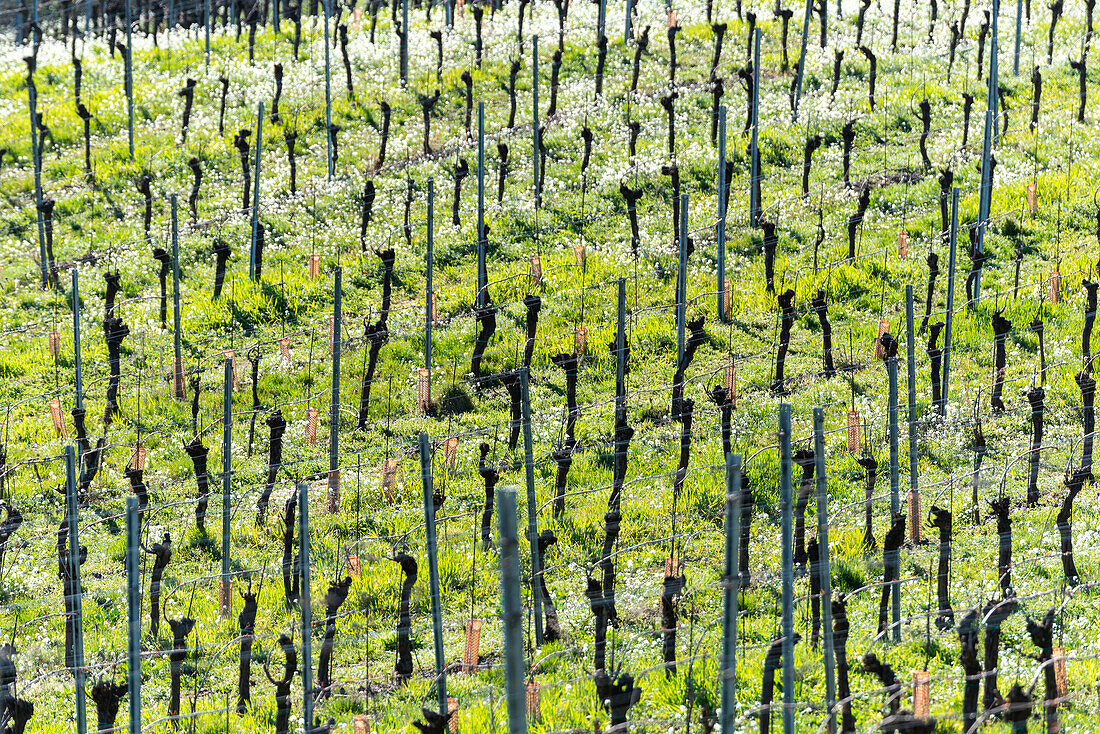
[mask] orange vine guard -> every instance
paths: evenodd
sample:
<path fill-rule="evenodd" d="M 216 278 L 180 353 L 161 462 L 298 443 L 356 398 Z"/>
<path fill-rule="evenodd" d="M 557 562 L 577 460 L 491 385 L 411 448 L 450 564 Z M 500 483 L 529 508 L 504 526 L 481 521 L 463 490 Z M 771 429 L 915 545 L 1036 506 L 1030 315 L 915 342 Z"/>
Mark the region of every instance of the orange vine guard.
<path fill-rule="evenodd" d="M 726 366 L 724 376 L 723 387 L 728 393 L 732 404 L 736 405 L 737 390 L 736 373 L 735 363 L 731 360 Z"/>
<path fill-rule="evenodd" d="M 54 398 L 49 401 L 49 409 L 53 423 L 54 428 L 58 438 L 65 438 L 66 434 L 64 421 L 62 415 L 60 401 L 58 398 Z"/>
<path fill-rule="evenodd" d="M 398 466 L 398 461 L 394 458 L 389 458 L 384 461 L 382 470 L 381 483 L 381 487 L 384 494 L 388 501 L 393 502 L 397 482 Z"/>
<path fill-rule="evenodd" d="M 466 634 L 462 662 L 464 672 L 469 672 L 476 668 L 479 662 L 479 651 L 482 623 L 480 619 L 472 618 L 467 621 L 465 628 Z"/>
<path fill-rule="evenodd" d="M 921 497 L 919 488 L 913 487 L 910 491 L 908 501 L 908 517 L 910 541 L 913 545 L 921 544 Z"/>
<path fill-rule="evenodd" d="M 889 330 L 889 320 L 885 319 L 880 319 L 878 325 L 877 334 L 875 340 L 874 356 L 877 360 L 883 358 L 885 352 L 880 338 Z"/>
<path fill-rule="evenodd" d="M 847 411 L 847 447 L 849 452 L 854 454 L 859 452 L 861 436 L 861 429 L 859 412 L 854 409 Z"/>
<path fill-rule="evenodd" d="M 139 444 L 136 447 L 134 452 L 131 457 L 131 464 L 135 470 L 144 470 L 146 465 L 146 448 Z"/>
<path fill-rule="evenodd" d="M 418 371 L 418 410 L 423 413 L 429 409 L 431 398 L 430 394 L 431 390 L 431 371 L 427 368 L 420 368 Z"/>
<path fill-rule="evenodd" d="M 238 389 L 238 384 L 235 359 L 235 351 L 231 349 L 223 350 L 223 356 L 231 362 L 231 380 L 232 390 L 235 391 Z"/>
<path fill-rule="evenodd" d="M 919 719 L 926 719 L 930 718 L 930 686 L 931 678 L 929 672 L 922 670 L 913 671 L 913 712 L 915 717 Z"/>
<path fill-rule="evenodd" d="M 538 721 L 541 717 L 541 707 L 540 684 L 534 680 L 529 680 L 526 685 L 526 706 L 527 716 L 530 721 Z"/>
<path fill-rule="evenodd" d="M 309 445 L 315 445 L 317 439 L 318 409 L 314 408 L 308 408 L 306 412 L 306 417 L 305 436 Z"/>

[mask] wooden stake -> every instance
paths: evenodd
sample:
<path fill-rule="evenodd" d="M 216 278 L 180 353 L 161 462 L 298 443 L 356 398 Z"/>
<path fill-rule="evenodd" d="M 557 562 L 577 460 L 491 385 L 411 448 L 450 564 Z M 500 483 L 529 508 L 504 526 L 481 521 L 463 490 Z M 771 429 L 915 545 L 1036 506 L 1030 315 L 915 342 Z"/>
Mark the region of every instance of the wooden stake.
<path fill-rule="evenodd" d="M 1068 694 L 1067 663 L 1065 653 L 1065 648 L 1061 646 L 1054 646 L 1052 652 L 1051 665 L 1053 666 L 1056 680 L 1056 685 L 1057 695 L 1059 699 L 1064 699 Z"/>
<path fill-rule="evenodd" d="M 219 610 L 222 617 L 229 617 L 232 611 L 232 582 L 228 579 L 222 579 L 219 584 Z"/>
<path fill-rule="evenodd" d="M 186 397 L 186 391 L 182 358 L 176 358 L 174 361 L 174 392 L 177 399 L 182 399 Z"/>
<path fill-rule="evenodd" d="M 1049 302 L 1053 305 L 1057 305 L 1060 301 L 1061 278 L 1059 266 L 1055 266 L 1050 272 L 1049 278 L 1047 282 L 1047 297 Z"/>
<path fill-rule="evenodd" d="M 542 279 L 542 270 L 540 258 L 538 255 L 532 255 L 530 259 L 530 268 L 529 275 L 532 288 L 533 287 L 539 285 Z"/>

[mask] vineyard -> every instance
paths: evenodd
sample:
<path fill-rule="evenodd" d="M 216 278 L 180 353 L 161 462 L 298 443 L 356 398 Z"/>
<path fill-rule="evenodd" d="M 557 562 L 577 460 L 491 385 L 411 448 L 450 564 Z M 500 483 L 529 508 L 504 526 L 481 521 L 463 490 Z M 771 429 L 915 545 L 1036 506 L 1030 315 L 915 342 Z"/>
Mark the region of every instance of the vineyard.
<path fill-rule="evenodd" d="M 1091 57 L 1095 2 L 732 2 L 509 0 L 6 0 L 0 17 L 0 732 L 557 732 L 1096 732 L 1100 719 L 1100 490 L 1093 473 L 1096 387 L 1093 336 L 1100 279 L 1100 87 Z"/>

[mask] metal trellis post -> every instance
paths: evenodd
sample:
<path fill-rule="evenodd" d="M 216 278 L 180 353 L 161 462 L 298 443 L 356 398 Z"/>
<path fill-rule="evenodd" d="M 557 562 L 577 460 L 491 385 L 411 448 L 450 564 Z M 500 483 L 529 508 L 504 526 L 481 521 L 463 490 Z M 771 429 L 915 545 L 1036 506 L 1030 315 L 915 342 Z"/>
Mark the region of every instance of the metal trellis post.
<path fill-rule="evenodd" d="M 419 435 L 419 444 L 424 507 L 431 601 L 434 651 L 435 655 L 437 698 L 440 713 L 444 715 L 448 712 L 445 671 L 446 667 L 443 644 L 442 614 L 438 565 L 436 523 L 432 474 L 431 473 L 431 453 L 428 434 L 422 431 Z"/>
<path fill-rule="evenodd" d="M 264 112 L 264 103 L 262 99 L 258 104 L 255 147 L 253 196 L 251 216 L 251 232 L 249 266 L 249 277 L 253 280 L 259 280 L 256 265 L 256 252 L 259 230 L 259 204 L 262 139 L 262 127 Z"/>
<path fill-rule="evenodd" d="M 810 571 L 819 575 L 821 594 L 821 608 L 824 649 L 824 664 L 826 689 L 827 733 L 832 734 L 836 729 L 836 718 L 833 709 L 835 702 L 835 668 L 831 606 L 832 599 L 829 542 L 829 526 L 824 435 L 824 411 L 820 408 L 815 408 L 813 414 L 815 475 L 817 499 L 818 541 L 819 560 L 818 568 Z"/>
<path fill-rule="evenodd" d="M 781 403 L 779 407 L 781 542 L 782 583 L 781 598 L 783 708 L 782 713 L 784 734 L 793 734 L 794 728 L 793 714 L 794 696 L 793 686 L 794 674 L 793 645 L 793 577 L 792 492 L 791 409 L 789 404 Z"/>
<path fill-rule="evenodd" d="M 72 627 L 73 633 L 73 672 L 75 683 L 75 694 L 77 734 L 87 734 L 85 686 L 86 673 L 84 662 L 82 598 L 80 562 L 80 547 L 78 534 L 77 461 L 74 448 L 71 444 L 65 447 L 67 516 L 69 548 L 69 592 L 72 596 L 70 610 L 73 617 Z"/>
<path fill-rule="evenodd" d="M 542 571 L 538 549 L 538 522 L 535 486 L 530 395 L 530 370 L 526 367 L 521 369 L 521 414 L 525 459 L 525 473 L 528 520 L 528 529 L 531 557 L 531 590 L 534 621 L 536 646 L 541 646 L 544 640 L 543 611 L 541 588 L 539 583 Z"/>
<path fill-rule="evenodd" d="M 174 356 L 175 363 L 173 368 L 175 396 L 181 398 L 185 397 L 182 355 L 181 332 L 180 280 L 179 259 L 178 224 L 178 204 L 177 195 L 173 193 L 170 198 L 171 218 L 172 264 L 173 290 Z"/>
<path fill-rule="evenodd" d="M 740 490 L 742 456 L 730 453 L 725 456 L 725 477 L 726 487 L 725 510 L 725 564 L 723 582 L 724 595 L 723 604 L 723 639 L 721 673 L 721 732 L 734 732 L 735 712 L 737 624 L 738 614 L 740 514 L 743 497 Z"/>
<path fill-rule="evenodd" d="M 514 487 L 506 487 L 498 490 L 496 497 L 501 541 L 500 559 L 501 588 L 508 723 L 508 734 L 526 734 L 527 728 L 525 704 L 524 667 L 524 645 L 522 631 L 522 617 L 520 575 L 517 534 L 516 491 Z"/>
<path fill-rule="evenodd" d="M 312 617 L 310 583 L 311 578 L 310 569 L 309 500 L 309 486 L 306 482 L 297 484 L 299 507 L 299 553 L 301 560 L 301 587 L 300 592 L 302 647 L 301 672 L 303 688 L 303 709 L 306 729 L 312 728 L 314 701 L 312 655 Z"/>
<path fill-rule="evenodd" d="M 141 734 L 141 591 L 139 554 L 140 540 L 140 522 L 138 497 L 130 495 L 127 499 L 126 526 L 127 539 L 126 556 L 128 622 L 128 663 L 127 670 L 129 718 L 128 734 Z"/>
<path fill-rule="evenodd" d="M 948 391 L 950 383 L 950 360 L 952 349 L 952 334 L 954 303 L 958 227 L 959 221 L 959 187 L 952 188 L 951 220 L 949 238 L 949 255 L 948 286 L 946 308 L 946 323 L 944 335 L 942 363 L 942 384 L 940 413 L 946 415 L 948 402 Z"/>

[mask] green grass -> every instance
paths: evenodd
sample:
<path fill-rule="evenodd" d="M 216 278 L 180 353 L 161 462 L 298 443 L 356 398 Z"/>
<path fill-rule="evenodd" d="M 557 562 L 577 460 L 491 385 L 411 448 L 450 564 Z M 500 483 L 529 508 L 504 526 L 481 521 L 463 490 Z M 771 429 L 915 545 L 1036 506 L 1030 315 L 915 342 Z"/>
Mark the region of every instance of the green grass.
<path fill-rule="evenodd" d="M 352 550 L 363 563 L 337 625 L 336 690 L 317 710 L 349 727 L 354 713 L 369 713 L 375 731 L 411 731 L 410 720 L 434 701 L 432 638 L 416 433 L 460 437 L 455 467 L 433 466 L 448 498 L 439 522 L 446 661 L 460 661 L 467 617 L 483 617 L 483 671 L 447 676 L 462 732 L 505 729 L 497 557 L 478 544 L 483 490 L 475 465 L 481 440 L 505 466 L 501 486 L 524 486 L 522 455 L 507 451 L 509 401 L 500 388 L 477 392 L 464 383 L 475 333 L 476 145 L 465 139 L 462 70 L 474 62 L 469 12 L 446 42 L 447 67 L 437 85 L 428 27 L 414 12 L 410 87 L 397 85 L 397 42 L 382 11 L 376 47 L 350 32 L 355 98 L 345 95 L 339 50 L 333 56 L 333 121 L 341 126 L 336 180 L 326 182 L 322 27 L 305 22 L 300 60 L 292 62 L 288 33 L 259 32 L 255 67 L 231 35 L 215 34 L 209 73 L 200 42 L 182 35 L 135 52 L 136 150 L 130 161 L 120 63 L 97 40 L 84 47 L 83 101 L 93 113 L 94 183 L 83 178 L 83 143 L 66 48 L 47 40 L 36 76 L 39 106 L 54 138 L 44 151 L 44 189 L 57 202 L 54 240 L 65 292 L 40 291 L 23 52 L 9 47 L 0 67 L 3 211 L 0 226 L 0 384 L 9 467 L 4 492 L 26 517 L 0 583 L 0 628 L 17 639 L 20 694 L 36 703 L 30 733 L 72 727 L 73 685 L 64 668 L 55 530 L 63 515 L 63 465 L 45 401 L 56 396 L 71 411 L 74 388 L 68 269 L 84 255 L 98 260 L 81 266 L 84 383 L 91 433 L 99 436 L 108 367 L 101 326 L 106 268 L 121 272 L 120 313 L 133 332 L 123 345 L 121 414 L 106 431 L 109 449 L 81 518 L 86 656 L 94 671 L 122 678 L 126 649 L 122 519 L 128 488 L 122 473 L 137 440 L 148 449 L 146 542 L 170 530 L 176 553 L 165 575 L 164 614 L 197 618 L 183 707 L 198 731 L 272 730 L 274 695 L 261 670 L 280 633 L 296 631 L 299 613 L 282 604 L 278 512 L 293 480 L 327 471 L 331 364 L 328 349 L 333 269 L 343 267 L 344 351 L 341 367 L 341 509 L 325 513 L 323 481 L 311 484 L 313 612 Z M 484 368 L 493 372 L 514 368 L 525 341 L 523 296 L 543 297 L 531 385 L 538 523 L 558 533 L 546 573 L 566 639 L 528 653 L 527 663 L 542 686 L 540 732 L 607 725 L 591 679 L 593 618 L 582 591 L 602 546 L 613 428 L 615 280 L 627 277 L 631 445 L 617 566 L 621 628 L 613 633 L 608 658 L 637 677 L 644 694 L 629 716 L 641 732 L 693 728 L 717 706 L 721 619 L 723 472 L 717 410 L 703 393 L 735 359 L 739 394 L 732 431 L 757 497 L 750 545 L 755 585 L 741 597 L 737 728 L 754 728 L 764 654 L 779 630 L 778 397 L 770 394 L 778 314 L 747 217 L 748 138 L 741 136 L 745 98 L 736 81 L 747 28 L 724 6 L 716 10 L 729 27 L 719 73 L 725 77 L 733 180 L 727 237 L 733 323 L 715 321 L 716 152 L 709 142 L 711 96 L 705 86 L 714 41 L 700 8 L 679 8 L 677 154 L 696 250 L 689 265 L 689 317 L 706 316 L 707 339 L 691 366 L 686 394 L 697 401 L 690 470 L 675 510 L 672 477 L 679 452 L 679 427 L 670 418 L 676 268 L 662 96 L 667 73 L 664 8 L 646 4 L 639 12 L 652 29 L 637 96 L 628 99 L 633 46 L 623 46 L 614 11 L 603 102 L 592 103 L 594 6 L 572 8 L 560 75 L 559 115 L 547 124 L 544 206 L 535 212 L 531 184 L 529 41 L 518 82 L 517 130 L 505 134 L 508 71 L 515 49 L 516 8 L 499 12 L 475 83 L 475 100 L 485 100 L 490 293 L 501 309 Z M 863 549 L 863 472 L 845 449 L 844 414 L 854 399 L 881 469 L 888 469 L 886 370 L 872 358 L 878 319 L 904 329 L 904 285 L 912 283 L 921 317 L 929 247 L 941 256 L 933 313 L 945 309 L 947 250 L 941 241 L 936 171 L 920 172 L 918 102 L 932 102 L 931 159 L 954 169 L 963 224 L 977 218 L 982 95 L 973 60 L 980 12 L 972 10 L 965 44 L 947 81 L 945 23 L 925 45 L 926 20 L 905 10 L 900 54 L 887 54 L 890 18 L 873 9 L 865 32 L 879 55 L 877 110 L 867 107 L 865 61 L 853 48 L 855 7 L 830 23 L 831 43 L 846 49 L 840 91 L 830 100 L 833 49 L 810 48 L 799 124 L 788 123 L 788 75 L 779 74 L 778 23 L 763 10 L 762 150 L 764 208 L 778 222 L 777 289 L 794 288 L 798 312 L 786 366 L 797 446 L 810 445 L 812 407 L 825 407 L 833 589 L 850 594 L 850 661 L 872 650 L 908 685 L 915 668 L 933 674 L 932 709 L 944 731 L 960 731 L 962 677 L 957 636 L 925 624 L 934 603 L 935 543 L 903 548 L 902 642 L 874 639 L 882 558 Z M 1061 605 L 1057 635 L 1069 653 L 1070 700 L 1060 709 L 1068 731 L 1100 729 L 1094 640 L 1097 517 L 1089 488 L 1079 498 L 1072 527 L 1084 588 L 1064 589 L 1054 524 L 1066 464 L 1080 457 L 1082 277 L 1095 277 L 1095 208 L 1090 184 L 1098 169 L 1093 108 L 1076 124 L 1077 79 L 1063 59 L 1078 55 L 1084 20 L 1076 9 L 1060 22 L 1054 66 L 1045 68 L 1040 130 L 1029 133 L 1030 81 L 1010 75 L 1012 22 L 1002 23 L 1001 81 L 1008 93 L 1010 125 L 1000 145 L 981 301 L 969 310 L 958 281 L 948 418 L 933 421 L 924 336 L 917 336 L 918 467 L 924 508 L 949 505 L 956 513 L 951 595 L 957 616 L 997 594 L 995 527 L 970 524 L 974 400 L 989 449 L 978 490 L 983 504 L 1003 488 L 1013 499 L 1014 584 L 1023 604 L 1003 630 L 999 688 L 1031 683 L 1037 671 L 1024 619 Z M 253 711 L 225 716 L 236 696 L 236 620 L 217 615 L 220 545 L 193 529 L 194 477 L 181 445 L 192 437 L 190 402 L 171 398 L 172 312 L 161 330 L 154 246 L 167 246 L 171 193 L 179 194 L 183 353 L 188 370 L 202 371 L 198 423 L 212 452 L 209 528 L 220 526 L 221 350 L 260 351 L 259 400 L 284 412 L 286 468 L 263 528 L 252 522 L 266 467 L 267 431 L 261 412 L 249 454 L 250 366 L 239 360 L 233 436 L 231 568 L 262 583 L 253 670 Z M 232 134 L 255 125 L 257 101 L 270 108 L 274 60 L 287 67 L 279 124 L 264 120 L 260 218 L 266 245 L 262 286 L 247 280 L 249 217 L 240 212 L 240 164 Z M 462 394 L 469 410 L 418 415 L 415 370 L 421 366 L 428 178 L 435 180 L 435 286 L 440 323 L 433 332 L 433 395 Z M 549 356 L 572 349 L 578 325 L 587 328 L 588 351 L 577 388 L 581 411 L 565 516 L 554 521 L 549 512 L 564 412 L 564 377 Z M 795 718 L 800 731 L 821 725 L 825 684 L 821 650 L 810 650 L 808 582 L 796 580 Z M 1029 413 L 1023 391 L 1037 380 L 1038 340 L 1025 327 L 1039 311 L 1046 327 L 1047 409 L 1039 508 L 1023 506 Z M 921 175 L 874 190 L 856 261 L 842 262 L 855 195 L 840 183 L 840 128 L 858 116 L 852 180 L 903 167 Z M 364 364 L 363 327 L 376 319 L 381 300 L 379 249 L 397 250 L 392 313 L 371 396 L 369 431 L 353 431 Z M 673 520 L 689 584 L 680 605 L 676 676 L 661 671 L 659 598 Z M 412 601 L 416 674 L 406 687 L 392 683 L 401 574 L 389 558 L 402 547 L 421 561 Z M 145 640 L 143 720 L 165 731 L 169 639 Z M 1012 321 L 1003 417 L 989 416 L 993 311 Z M 391 135 L 364 252 L 359 239 L 360 196 L 378 155 L 381 99 L 392 105 Z M 857 364 L 852 378 L 821 379 L 821 330 L 808 302 L 820 287 L 827 292 L 839 365 Z M 885 702 L 879 682 L 853 667 L 854 708 L 861 731 L 876 727 Z M 542 117 L 548 103 L 554 10 L 538 5 Z M 635 260 L 619 182 L 645 190 L 639 209 L 642 246 Z M 440 88 L 430 142 L 447 155 L 421 156 L 421 94 Z M 222 299 L 211 300 L 214 236 L 234 248 Z M 178 91 L 188 76 L 199 79 L 187 144 L 180 143 Z M 1024 31 L 1023 69 L 1045 52 L 1046 10 Z M 803 140 L 821 133 L 807 200 L 799 198 Z M 879 544 L 886 532 L 889 474 L 879 477 L 873 519 Z M 146 237 L 135 179 L 153 176 L 153 226 Z M 204 169 L 196 226 L 187 211 L 192 155 Z M 298 194 L 291 197 L 284 130 L 298 132 Z M 450 224 L 457 157 L 471 165 L 461 193 L 461 226 Z M 505 198 L 497 205 L 497 138 L 511 148 Z M 902 362 L 901 488 L 907 491 L 906 371 Z M 963 90 L 976 93 L 967 151 L 961 151 Z M 1044 301 L 1044 281 L 1057 263 L 1063 278 L 1062 303 Z M 391 498 L 380 490 L 380 466 L 396 458 L 400 479 Z M 224 132 L 218 132 L 220 74 L 231 78 Z M 581 170 L 583 126 L 596 134 L 587 178 Z M 636 161 L 627 159 L 629 119 L 642 122 Z M 305 412 L 320 409 L 317 445 L 305 441 Z M 409 242 L 402 231 L 407 180 L 413 183 Z M 537 288 L 527 275 L 531 255 L 539 254 L 544 275 Z M 1023 207 L 1029 181 L 1040 191 L 1036 216 Z M 285 335 L 292 344 L 292 365 L 283 365 L 276 342 Z M 819 206 L 827 235 L 813 267 Z M 62 332 L 58 359 L 46 350 L 51 329 Z M 959 281 L 968 266 L 965 233 L 960 233 Z M 1016 293 L 1013 262 L 1018 243 L 1025 253 Z M 322 277 L 308 278 L 308 256 L 319 253 Z M 910 234 L 908 259 L 896 255 L 900 230 Z M 586 267 L 575 265 L 574 245 L 587 245 Z"/>

